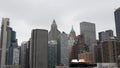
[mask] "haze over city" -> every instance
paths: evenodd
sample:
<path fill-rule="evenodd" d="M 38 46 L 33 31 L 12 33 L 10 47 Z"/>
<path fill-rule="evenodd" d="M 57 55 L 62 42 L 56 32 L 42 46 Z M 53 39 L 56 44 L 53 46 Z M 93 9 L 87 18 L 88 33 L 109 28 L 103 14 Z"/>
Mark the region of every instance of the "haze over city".
<path fill-rule="evenodd" d="M 114 30 L 114 35 L 115 33 L 115 28 L 114 13 L 115 9 L 117 9 L 120 5 L 120 0 L 84 0 L 48 0 L 21 0 L 23 1 L 15 0 L 1 0 L 0 3 L 0 21 L 1 21 L 3 17 L 9 17 L 10 19 L 10 26 L 12 26 L 17 33 L 17 37 L 20 45 L 23 40 L 26 41 L 30 38 L 30 34 L 32 29 L 35 28 L 45 29 L 50 30 L 50 26 L 52 23 L 53 19 L 55 19 L 58 26 L 58 28 L 61 32 L 64 31 L 67 33 L 69 33 L 71 29 L 72 24 L 78 36 L 79 33 L 80 35 L 80 22 L 85 21 L 93 23 L 97 24 L 96 25 L 96 34 L 101 31 L 108 30 L 106 29 L 110 29 Z M 1 23 L 0 25 L 1 27 Z"/>

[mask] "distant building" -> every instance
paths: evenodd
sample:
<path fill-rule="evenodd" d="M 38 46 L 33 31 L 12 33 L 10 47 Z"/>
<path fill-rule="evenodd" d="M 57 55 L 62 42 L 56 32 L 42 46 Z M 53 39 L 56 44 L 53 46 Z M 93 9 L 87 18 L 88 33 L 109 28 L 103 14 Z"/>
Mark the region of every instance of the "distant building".
<path fill-rule="evenodd" d="M 117 37 L 120 39 L 120 8 L 116 9 L 114 13 L 115 17 L 115 24 Z"/>
<path fill-rule="evenodd" d="M 19 61 L 20 59 L 19 58 L 20 52 L 19 48 L 14 48 L 13 51 L 13 65 L 19 65 Z"/>
<path fill-rule="evenodd" d="M 107 41 L 102 42 L 102 62 L 105 63 L 116 63 L 117 61 L 117 59 L 120 54 L 120 41 L 116 39 L 112 39 Z"/>
<path fill-rule="evenodd" d="M 27 42 L 23 42 L 21 45 L 21 51 L 20 49 L 21 53 L 20 51 L 21 55 L 20 59 L 21 61 L 21 67 L 24 68 L 25 68 L 26 64 L 26 57 L 27 51 L 26 53 L 27 47 Z"/>
<path fill-rule="evenodd" d="M 58 37 L 60 33 L 60 32 L 57 27 L 56 21 L 54 19 L 53 22 L 51 26 L 51 29 L 48 35 L 48 41 L 55 40 L 57 41 Z"/>
<path fill-rule="evenodd" d="M 3 18 L 2 21 L 1 34 L 1 51 L 2 49 L 1 58 L 1 68 L 2 68 L 6 65 L 7 61 L 6 63 L 6 59 L 7 55 L 6 57 L 7 49 L 7 42 L 8 34 L 7 36 L 8 32 L 7 29 L 9 26 L 9 18 Z"/>
<path fill-rule="evenodd" d="M 84 39 L 84 35 L 79 35 L 75 37 L 74 47 L 73 45 L 71 53 L 71 59 L 78 59 L 78 54 L 85 53 L 85 52 L 89 52 L 89 48 L 87 44 L 86 46 Z"/>
<path fill-rule="evenodd" d="M 94 53 L 95 57 L 94 55 L 95 61 L 95 63 L 102 63 L 102 50 L 101 52 L 102 48 L 102 43 L 99 41 L 97 41 L 97 44 L 94 48 Z"/>
<path fill-rule="evenodd" d="M 17 47 L 18 47 L 16 36 L 16 32 L 11 29 L 13 28 L 9 27 L 9 18 L 2 18 L 2 22 L 1 33 L 1 38 L 0 42 L 1 40 L 0 44 L 1 42 L 0 47 L 0 51 L 1 49 L 0 54 L 1 54 L 0 59 L 1 68 L 2 68 L 7 65 L 12 65 L 13 63 L 13 49 Z"/>
<path fill-rule="evenodd" d="M 55 67 L 57 64 L 57 42 L 55 41 L 49 41 L 48 44 L 48 68 L 55 68 Z"/>
<path fill-rule="evenodd" d="M 76 36 L 76 34 L 74 30 L 73 25 L 70 33 L 69 36 L 70 37 L 71 37 L 75 38 Z"/>
<path fill-rule="evenodd" d="M 66 65 L 65 66 L 69 64 L 69 58 L 68 45 L 68 38 L 66 33 L 64 31 L 63 33 L 59 35 L 58 40 L 57 44 L 58 42 L 57 49 L 57 62 L 58 66 L 60 64 Z"/>
<path fill-rule="evenodd" d="M 8 48 L 7 53 L 7 61 L 6 65 L 12 65 L 14 60 L 13 61 L 13 56 L 14 48 L 17 48 L 18 46 L 17 40 L 16 37 L 16 32 L 11 29 L 13 28 L 8 27 L 8 37 L 7 50 Z"/>
<path fill-rule="evenodd" d="M 105 31 L 101 32 L 99 32 L 99 41 L 103 41 L 108 40 L 112 37 L 114 36 L 113 33 L 113 31 L 111 30 L 106 30 L 108 31 L 103 32 Z"/>
<path fill-rule="evenodd" d="M 30 51 L 30 68 L 48 68 L 48 31 L 47 30 L 39 29 L 34 29 L 32 32 L 31 38 Z"/>
<path fill-rule="evenodd" d="M 96 43 L 96 31 L 95 24 L 93 23 L 85 22 L 81 22 L 80 25 L 80 31 L 81 35 L 84 35 L 85 43 L 85 44 L 89 46 L 89 50 L 92 51 L 94 51 L 94 46 Z"/>
<path fill-rule="evenodd" d="M 74 46 L 76 34 L 73 28 L 73 25 L 72 28 L 68 38 L 68 44 L 69 56 L 69 61 L 70 59 L 72 48 L 73 44 Z"/>
<path fill-rule="evenodd" d="M 94 58 L 94 53 L 92 52 L 85 52 L 87 53 L 82 53 L 78 55 L 78 59 L 83 59 L 87 62 L 90 63 L 94 63 L 95 59 Z"/>

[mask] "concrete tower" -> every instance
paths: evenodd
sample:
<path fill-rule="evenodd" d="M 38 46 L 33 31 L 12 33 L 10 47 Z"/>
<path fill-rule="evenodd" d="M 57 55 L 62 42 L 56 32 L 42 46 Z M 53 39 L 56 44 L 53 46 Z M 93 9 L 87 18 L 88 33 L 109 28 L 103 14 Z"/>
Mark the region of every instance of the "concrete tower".
<path fill-rule="evenodd" d="M 30 68 L 48 68 L 48 31 L 47 30 L 39 29 L 34 29 L 32 32 L 31 40 L 30 51 Z"/>
<path fill-rule="evenodd" d="M 6 57 L 7 47 L 7 42 L 8 34 L 7 36 L 8 32 L 7 29 L 9 26 L 9 18 L 3 18 L 2 21 L 1 34 L 1 50 L 2 48 L 1 57 L 1 68 L 5 68 L 4 67 L 6 64 L 6 59 L 7 55 Z"/>

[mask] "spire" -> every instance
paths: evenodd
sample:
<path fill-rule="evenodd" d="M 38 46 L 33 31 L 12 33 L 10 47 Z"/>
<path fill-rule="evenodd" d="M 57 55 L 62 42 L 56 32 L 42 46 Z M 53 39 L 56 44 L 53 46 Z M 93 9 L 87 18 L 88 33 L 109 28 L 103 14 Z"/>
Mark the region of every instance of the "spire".
<path fill-rule="evenodd" d="M 57 25 L 55 19 L 53 19 L 53 24 L 52 22 L 51 28 L 52 30 L 57 29 Z"/>
<path fill-rule="evenodd" d="M 72 24 L 72 27 L 71 32 L 75 32 Z"/>
<path fill-rule="evenodd" d="M 53 24 L 56 24 L 56 22 L 54 18 L 53 20 Z"/>
<path fill-rule="evenodd" d="M 73 26 L 72 24 L 72 28 L 71 31 L 69 35 L 69 37 L 71 37 L 75 38 L 76 34 L 74 30 Z"/>

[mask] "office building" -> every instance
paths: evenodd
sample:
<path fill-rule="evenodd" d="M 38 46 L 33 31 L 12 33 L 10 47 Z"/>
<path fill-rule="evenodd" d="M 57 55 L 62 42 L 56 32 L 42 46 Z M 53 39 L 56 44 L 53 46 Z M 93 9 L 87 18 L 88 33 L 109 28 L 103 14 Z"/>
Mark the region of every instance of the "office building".
<path fill-rule="evenodd" d="M 9 26 L 9 18 L 3 18 L 2 21 L 1 34 L 1 51 L 2 49 L 1 58 L 1 62 L 0 60 L 1 64 L 1 68 L 3 68 L 6 64 L 7 62 L 6 61 L 7 55 L 6 57 L 7 49 L 7 45 L 8 33 L 7 29 Z"/>
<path fill-rule="evenodd" d="M 19 65 L 19 61 L 20 59 L 19 60 L 20 56 L 19 58 L 20 52 L 19 48 L 14 48 L 13 51 L 13 65 Z"/>
<path fill-rule="evenodd" d="M 90 63 L 94 63 L 95 59 L 94 61 L 94 53 L 92 52 L 85 52 L 87 53 L 82 53 L 78 55 L 78 59 L 83 59 L 87 62 Z"/>
<path fill-rule="evenodd" d="M 113 33 L 113 31 L 111 30 L 107 30 L 104 32 L 105 31 L 99 32 L 99 41 L 102 41 L 100 42 L 107 40 L 108 40 L 112 37 L 114 36 Z"/>
<path fill-rule="evenodd" d="M 80 25 L 80 31 L 81 35 L 84 35 L 85 44 L 89 46 L 89 50 L 92 51 L 94 51 L 94 45 L 96 45 L 96 31 L 95 24 L 93 23 L 85 22 L 81 22 Z"/>
<path fill-rule="evenodd" d="M 55 68 L 55 67 L 57 64 L 57 42 L 55 41 L 49 41 L 48 44 L 48 54 L 49 52 L 48 57 L 48 68 Z"/>
<path fill-rule="evenodd" d="M 73 47 L 72 45 L 71 56 L 71 60 L 74 59 L 78 59 L 78 54 L 84 53 L 89 51 L 88 45 L 86 45 L 84 39 L 84 35 L 79 35 L 75 37 L 75 41 Z"/>
<path fill-rule="evenodd" d="M 63 33 L 59 35 L 58 39 L 57 52 L 57 61 L 58 65 L 61 64 L 65 65 L 66 66 L 67 66 L 69 62 L 69 58 L 68 45 L 68 38 L 66 33 L 65 32 L 61 32 Z"/>
<path fill-rule="evenodd" d="M 72 28 L 68 38 L 68 44 L 69 56 L 69 61 L 70 59 L 72 48 L 73 44 L 74 45 L 76 34 L 73 28 L 73 25 Z"/>
<path fill-rule="evenodd" d="M 115 17 L 115 21 L 116 33 L 117 36 L 120 40 L 120 8 L 119 8 L 117 9 L 116 9 L 114 13 Z"/>
<path fill-rule="evenodd" d="M 54 19 L 53 22 L 51 26 L 51 29 L 48 35 L 48 41 L 55 40 L 57 41 L 58 37 L 60 33 L 60 32 L 57 27 L 56 21 Z"/>
<path fill-rule="evenodd" d="M 73 25 L 72 28 L 70 32 L 69 37 L 71 37 L 75 38 L 76 36 L 76 34 L 74 30 Z"/>
<path fill-rule="evenodd" d="M 102 55 L 101 51 L 102 47 L 102 43 L 99 41 L 97 41 L 97 44 L 94 48 L 94 56 L 95 54 L 94 58 L 96 63 L 101 63 L 102 61 Z"/>
<path fill-rule="evenodd" d="M 31 40 L 30 49 L 30 68 L 48 68 L 48 31 L 43 29 L 36 29 L 32 30 Z"/>
<path fill-rule="evenodd" d="M 120 48 L 119 50 L 120 46 L 119 43 L 120 45 L 120 41 L 116 39 L 110 39 L 110 40 L 102 42 L 102 62 L 105 63 L 116 63 L 117 61 L 117 59 L 120 54 Z"/>
<path fill-rule="evenodd" d="M 26 62 L 26 56 L 27 52 L 26 54 L 27 46 L 27 42 L 22 42 L 21 47 L 21 51 L 20 49 L 21 53 L 20 51 L 21 55 L 20 59 L 21 61 L 21 67 L 24 68 L 25 68 Z"/>

